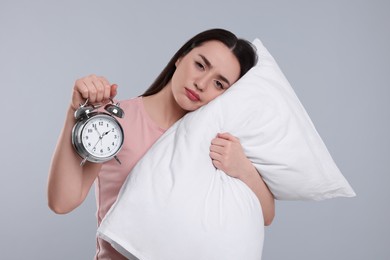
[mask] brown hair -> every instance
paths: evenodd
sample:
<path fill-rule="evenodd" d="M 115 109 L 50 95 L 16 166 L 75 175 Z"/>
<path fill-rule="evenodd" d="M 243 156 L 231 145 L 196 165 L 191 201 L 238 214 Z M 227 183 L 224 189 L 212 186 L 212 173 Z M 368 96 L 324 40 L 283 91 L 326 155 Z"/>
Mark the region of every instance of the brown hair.
<path fill-rule="evenodd" d="M 226 45 L 232 52 L 238 60 L 240 65 L 240 73 L 239 77 L 243 76 L 246 72 L 256 64 L 257 60 L 256 50 L 252 44 L 246 40 L 238 38 L 231 32 L 223 29 L 212 29 L 199 33 L 189 40 L 178 50 L 152 84 L 141 96 L 148 96 L 157 93 L 166 86 L 171 79 L 176 69 L 175 63 L 179 58 L 184 56 L 193 49 L 208 41 L 215 40 L 219 41 Z"/>

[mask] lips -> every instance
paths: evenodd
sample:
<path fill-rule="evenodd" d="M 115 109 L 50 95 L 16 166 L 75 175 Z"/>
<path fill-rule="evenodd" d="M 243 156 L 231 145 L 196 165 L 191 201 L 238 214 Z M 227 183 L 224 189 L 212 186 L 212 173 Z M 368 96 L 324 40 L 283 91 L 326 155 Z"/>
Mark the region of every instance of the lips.
<path fill-rule="evenodd" d="M 192 101 L 197 102 L 195 101 L 200 101 L 200 99 L 199 95 L 195 92 L 187 88 L 185 88 L 186 92 L 186 96 Z"/>

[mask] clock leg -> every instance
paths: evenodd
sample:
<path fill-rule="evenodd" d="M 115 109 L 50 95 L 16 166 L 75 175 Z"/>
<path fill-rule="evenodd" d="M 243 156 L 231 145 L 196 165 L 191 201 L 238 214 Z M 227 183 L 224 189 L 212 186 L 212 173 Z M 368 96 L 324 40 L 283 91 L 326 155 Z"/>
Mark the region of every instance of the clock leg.
<path fill-rule="evenodd" d="M 115 159 L 120 165 L 121 163 L 118 157 L 116 156 L 114 156 Z"/>

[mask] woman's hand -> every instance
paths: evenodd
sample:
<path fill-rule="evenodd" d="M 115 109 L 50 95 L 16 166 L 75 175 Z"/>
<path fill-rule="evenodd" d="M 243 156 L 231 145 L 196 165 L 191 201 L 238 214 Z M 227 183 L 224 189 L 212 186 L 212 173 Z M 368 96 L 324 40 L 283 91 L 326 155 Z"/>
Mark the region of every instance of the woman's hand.
<path fill-rule="evenodd" d="M 264 221 L 264 225 L 268 226 L 272 223 L 275 213 L 274 197 L 252 163 L 246 156 L 240 143 L 239 139 L 228 133 L 218 133 L 216 138 L 212 140 L 210 148 L 210 156 L 215 167 L 223 171 L 230 176 L 241 180 L 253 191 L 259 200 L 262 208 Z"/>
<path fill-rule="evenodd" d="M 71 105 L 74 110 L 75 110 L 88 99 L 90 103 L 94 104 L 95 103 L 102 103 L 106 102 L 111 98 L 115 97 L 117 93 L 117 84 L 110 84 L 108 80 L 105 77 L 97 76 L 93 74 L 88 76 L 81 78 L 75 81 L 75 86 L 74 84 L 73 91 Z"/>
<path fill-rule="evenodd" d="M 241 179 L 253 169 L 253 165 L 244 153 L 243 149 L 240 142 L 237 138 L 232 135 L 228 133 L 218 133 L 216 138 L 212 140 L 210 148 L 210 156 L 215 167 L 223 171 L 230 176 Z"/>

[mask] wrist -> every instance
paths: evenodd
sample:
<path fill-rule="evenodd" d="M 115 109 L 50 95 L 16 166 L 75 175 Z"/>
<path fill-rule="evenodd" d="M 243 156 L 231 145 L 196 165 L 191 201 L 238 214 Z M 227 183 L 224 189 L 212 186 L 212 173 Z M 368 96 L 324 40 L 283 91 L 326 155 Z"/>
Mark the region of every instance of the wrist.
<path fill-rule="evenodd" d="M 238 176 L 239 179 L 245 182 L 254 178 L 258 177 L 258 173 L 257 170 L 252 163 L 248 160 L 248 162 L 245 166 L 241 168 L 240 174 Z"/>
<path fill-rule="evenodd" d="M 76 109 L 74 109 L 72 105 L 69 105 L 66 113 L 66 120 L 69 122 L 75 123 L 76 121 L 75 117 L 75 113 Z"/>

